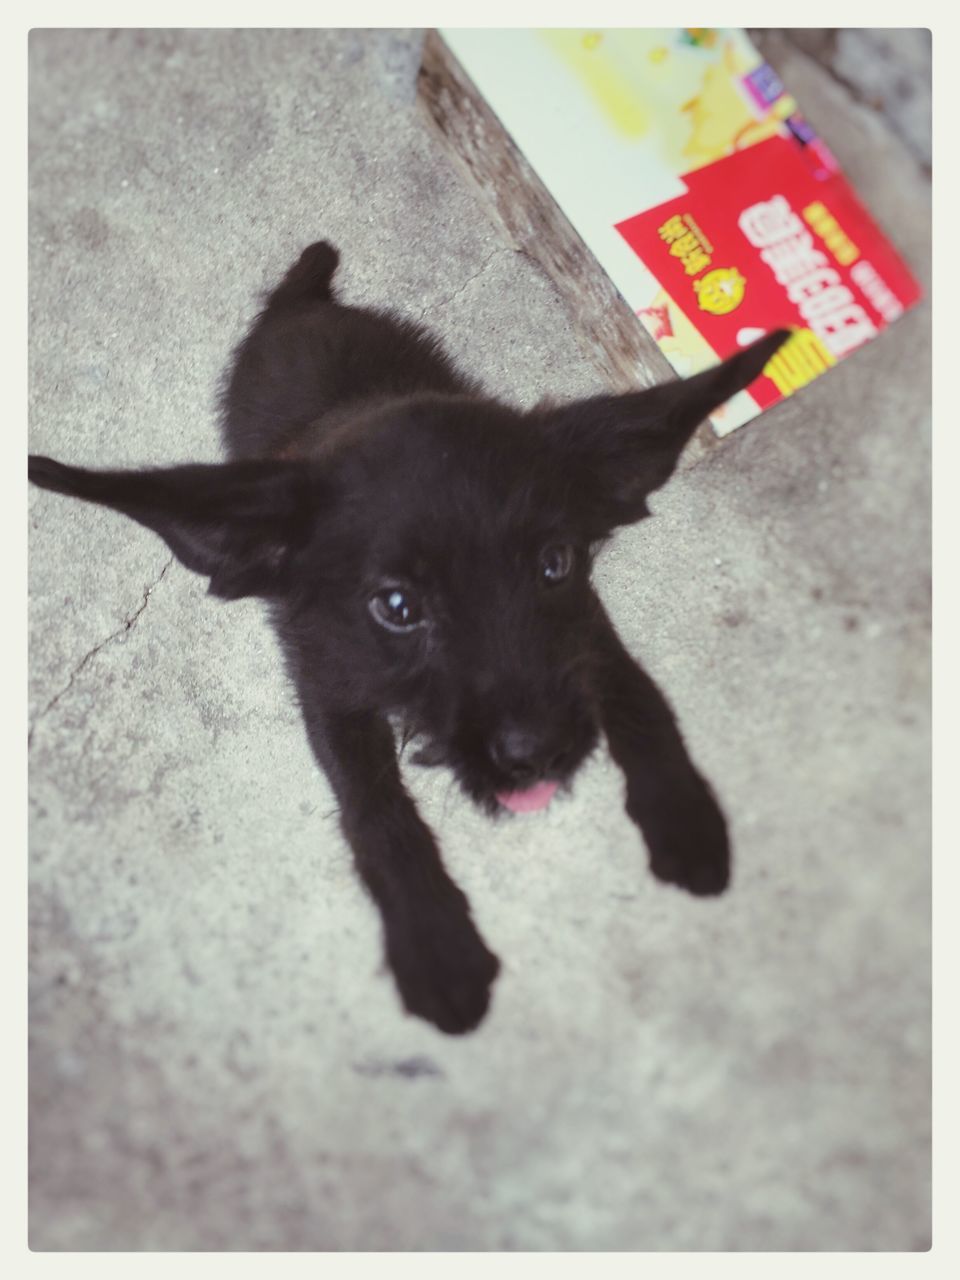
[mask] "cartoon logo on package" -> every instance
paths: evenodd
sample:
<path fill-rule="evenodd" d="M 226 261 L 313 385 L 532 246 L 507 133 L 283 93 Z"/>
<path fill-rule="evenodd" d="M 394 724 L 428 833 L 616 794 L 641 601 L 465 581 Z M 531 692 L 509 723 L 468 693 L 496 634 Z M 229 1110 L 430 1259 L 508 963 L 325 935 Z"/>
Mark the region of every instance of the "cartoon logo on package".
<path fill-rule="evenodd" d="M 693 286 L 701 309 L 713 315 L 727 315 L 738 307 L 743 299 L 746 286 L 746 281 L 739 271 L 733 268 L 718 268 L 709 272 L 699 280 L 695 281 Z"/>

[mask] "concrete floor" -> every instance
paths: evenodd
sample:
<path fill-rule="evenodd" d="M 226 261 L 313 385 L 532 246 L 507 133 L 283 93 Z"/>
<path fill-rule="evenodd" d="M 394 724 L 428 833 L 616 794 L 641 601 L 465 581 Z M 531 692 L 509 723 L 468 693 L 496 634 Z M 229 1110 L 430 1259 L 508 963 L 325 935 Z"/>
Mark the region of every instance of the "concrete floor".
<path fill-rule="evenodd" d="M 873 345 L 685 471 L 655 502 L 657 519 L 622 534 L 599 563 L 599 585 L 627 641 L 671 696 L 694 752 L 727 804 L 737 848 L 735 888 L 719 901 L 696 901 L 650 880 L 639 839 L 620 808 L 620 778 L 601 757 L 547 814 L 490 827 L 436 770 L 409 779 L 504 969 L 490 1018 L 475 1036 L 455 1041 L 402 1014 L 380 962 L 378 922 L 357 883 L 258 603 L 217 604 L 151 533 L 106 511 L 31 491 L 31 1247 L 43 1250 L 918 1250 L 929 1246 L 929 310 L 924 304 Z M 599 389 L 548 282 L 500 239 L 415 106 L 417 32 L 46 31 L 31 33 L 31 448 L 75 463 L 133 465 L 218 457 L 214 386 L 264 287 L 310 239 L 329 237 L 343 249 L 346 298 L 421 311 L 473 373 L 520 402 Z M 790 40 L 771 32 L 767 52 L 923 283 L 929 285 L 929 186 L 922 161 L 878 112 Z"/>

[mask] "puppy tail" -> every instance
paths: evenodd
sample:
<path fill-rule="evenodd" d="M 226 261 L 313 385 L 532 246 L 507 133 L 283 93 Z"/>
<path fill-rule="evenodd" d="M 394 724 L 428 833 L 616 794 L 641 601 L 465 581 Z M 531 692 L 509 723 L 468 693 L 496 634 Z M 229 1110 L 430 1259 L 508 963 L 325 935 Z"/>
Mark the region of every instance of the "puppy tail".
<path fill-rule="evenodd" d="M 333 298 L 331 283 L 339 262 L 339 252 L 327 241 L 319 241 L 307 247 L 279 284 L 267 297 L 267 308 L 284 307 L 307 301 L 327 301 Z"/>

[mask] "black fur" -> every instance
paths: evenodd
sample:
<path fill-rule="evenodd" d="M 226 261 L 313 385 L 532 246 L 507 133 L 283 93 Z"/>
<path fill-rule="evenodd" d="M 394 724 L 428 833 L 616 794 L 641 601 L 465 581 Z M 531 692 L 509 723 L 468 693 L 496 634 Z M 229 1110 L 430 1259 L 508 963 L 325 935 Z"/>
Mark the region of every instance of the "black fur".
<path fill-rule="evenodd" d="M 467 900 L 445 872 L 434 838 L 405 791 L 398 770 L 394 728 L 419 739 L 421 762 L 447 764 L 469 796 L 492 813 L 504 811 L 498 795 L 526 791 L 546 779 L 566 786 L 603 733 L 626 780 L 626 809 L 645 837 L 653 874 L 697 894 L 717 894 L 728 884 L 730 860 L 725 823 L 711 790 L 690 761 L 668 704 L 620 644 L 589 581 L 593 551 L 615 527 L 647 515 L 646 497 L 668 479 L 695 428 L 711 410 L 751 383 L 787 335 L 781 330 L 706 373 L 645 391 L 520 412 L 490 397 L 456 370 L 435 339 L 409 320 L 337 303 L 330 287 L 338 252 L 324 242 L 308 248 L 272 294 L 236 353 L 223 393 L 224 436 L 232 461 L 135 472 L 83 470 L 33 455 L 28 474 L 37 485 L 111 506 L 157 531 L 188 568 L 209 576 L 211 593 L 229 599 L 254 594 L 267 598 L 299 697 L 311 745 L 336 794 L 357 869 L 382 914 L 388 960 L 406 1009 L 452 1034 L 470 1030 L 483 1019 L 499 965 L 473 923 Z"/>

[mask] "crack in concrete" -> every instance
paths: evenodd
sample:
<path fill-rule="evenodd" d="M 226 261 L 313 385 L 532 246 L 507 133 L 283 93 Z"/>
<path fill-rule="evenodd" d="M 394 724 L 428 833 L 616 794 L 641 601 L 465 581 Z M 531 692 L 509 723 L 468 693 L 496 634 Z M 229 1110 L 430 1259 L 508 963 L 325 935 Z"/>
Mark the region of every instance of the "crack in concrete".
<path fill-rule="evenodd" d="M 93 647 L 77 664 L 71 673 L 67 682 L 48 702 L 36 716 L 28 734 L 28 750 L 32 743 L 35 732 L 41 722 L 70 690 L 80 674 L 97 654 L 113 640 L 128 633 L 136 624 L 146 608 L 151 595 L 163 579 L 173 562 L 175 557 L 171 555 L 154 581 L 147 586 L 140 604 L 134 612 L 126 618 L 121 626 Z"/>
<path fill-rule="evenodd" d="M 422 321 L 428 310 L 435 310 L 444 307 L 461 295 L 476 279 L 483 275 L 495 258 L 502 253 L 511 253 L 515 251 L 507 245 L 496 249 L 490 254 L 478 270 L 471 275 L 455 292 L 444 298 L 424 306 L 417 318 L 418 323 Z"/>

